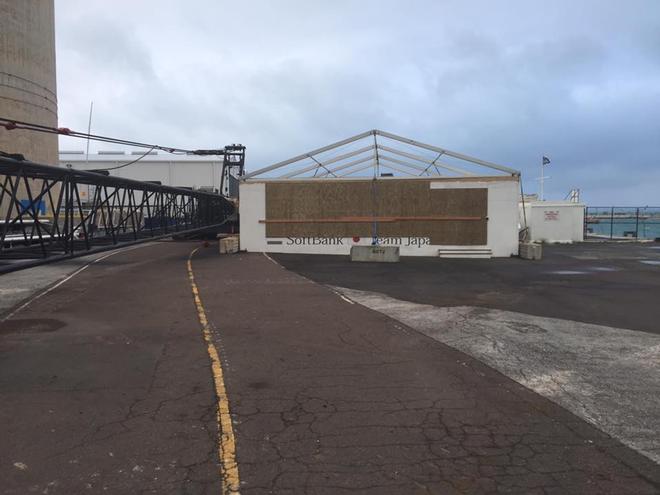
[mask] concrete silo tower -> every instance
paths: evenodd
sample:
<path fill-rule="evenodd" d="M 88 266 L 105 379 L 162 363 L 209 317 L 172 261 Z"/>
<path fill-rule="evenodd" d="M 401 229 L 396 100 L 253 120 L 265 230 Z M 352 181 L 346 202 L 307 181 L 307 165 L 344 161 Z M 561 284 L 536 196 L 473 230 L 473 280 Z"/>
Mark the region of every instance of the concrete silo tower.
<path fill-rule="evenodd" d="M 54 0 L 0 0 L 0 116 L 42 125 L 57 126 L 56 68 L 55 61 Z M 20 153 L 33 162 L 58 165 L 58 143 L 56 135 L 17 130 L 8 131 L 0 127 L 0 150 L 11 153 Z"/>

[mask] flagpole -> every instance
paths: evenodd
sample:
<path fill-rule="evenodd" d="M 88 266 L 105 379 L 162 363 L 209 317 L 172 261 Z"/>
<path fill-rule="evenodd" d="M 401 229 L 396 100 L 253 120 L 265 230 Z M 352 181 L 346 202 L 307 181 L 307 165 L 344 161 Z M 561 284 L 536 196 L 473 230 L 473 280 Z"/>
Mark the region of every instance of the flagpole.
<path fill-rule="evenodd" d="M 544 159 L 542 156 L 541 162 L 541 166 L 540 185 L 540 200 L 544 202 Z"/>
<path fill-rule="evenodd" d="M 90 140 L 89 136 L 91 133 L 92 114 L 93 110 L 93 101 L 91 101 L 90 104 L 89 116 L 88 125 L 88 135 L 86 149 L 86 165 L 89 165 L 89 148 Z"/>

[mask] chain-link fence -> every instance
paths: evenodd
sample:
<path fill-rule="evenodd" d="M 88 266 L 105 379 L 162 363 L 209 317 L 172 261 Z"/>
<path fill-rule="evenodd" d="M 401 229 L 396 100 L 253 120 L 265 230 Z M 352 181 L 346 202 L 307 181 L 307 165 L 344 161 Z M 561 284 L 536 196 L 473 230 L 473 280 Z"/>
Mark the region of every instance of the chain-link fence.
<path fill-rule="evenodd" d="M 585 238 L 622 239 L 660 239 L 660 207 L 585 207 Z"/>

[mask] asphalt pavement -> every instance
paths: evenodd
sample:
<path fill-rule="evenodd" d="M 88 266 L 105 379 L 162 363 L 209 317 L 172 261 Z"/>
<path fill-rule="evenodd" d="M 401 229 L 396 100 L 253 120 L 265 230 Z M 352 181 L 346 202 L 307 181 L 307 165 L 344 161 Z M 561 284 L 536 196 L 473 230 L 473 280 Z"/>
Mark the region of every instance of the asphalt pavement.
<path fill-rule="evenodd" d="M 220 355 L 235 437 L 241 493 L 416 493 L 635 494 L 660 493 L 660 467 L 578 417 L 473 358 L 388 317 L 349 300 L 259 254 L 219 256 L 215 247 L 200 250 L 191 262 L 214 343 Z M 214 378 L 186 270 L 188 255 L 199 243 L 161 243 L 99 261 L 0 325 L 0 493 L 221 493 L 219 438 Z"/>
<path fill-rule="evenodd" d="M 283 254 L 272 255 L 284 266 L 319 283 L 359 290 L 379 292 L 396 299 L 441 307 L 462 306 L 475 306 L 643 331 L 660 334 L 660 243 L 616 243 L 594 242 L 569 245 L 544 245 L 542 261 L 531 261 L 515 258 L 471 259 L 449 259 L 418 257 L 401 258 L 400 263 L 351 263 L 348 256 L 330 256 Z"/>
<path fill-rule="evenodd" d="M 227 386 L 235 422 L 242 493 L 460 493 L 593 494 L 654 493 L 659 492 L 660 467 L 560 407 L 465 354 L 414 331 L 392 319 L 339 296 L 328 288 L 287 270 L 261 254 L 247 254 L 218 258 L 207 251 L 193 264 L 209 317 L 216 324 L 227 366 Z"/>
<path fill-rule="evenodd" d="M 0 325 L 0 494 L 155 493 L 216 494 L 220 488 L 217 460 L 217 430 L 212 380 L 187 277 L 185 260 L 193 244 L 168 242 L 120 253 L 92 265 Z"/>

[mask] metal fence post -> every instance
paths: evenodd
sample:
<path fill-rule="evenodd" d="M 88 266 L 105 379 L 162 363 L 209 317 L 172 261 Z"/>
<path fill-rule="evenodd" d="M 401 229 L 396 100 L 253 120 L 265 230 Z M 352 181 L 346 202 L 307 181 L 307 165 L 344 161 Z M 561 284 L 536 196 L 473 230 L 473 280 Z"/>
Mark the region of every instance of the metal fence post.
<path fill-rule="evenodd" d="M 614 215 L 614 207 L 611 208 L 610 225 L 610 240 L 614 239 L 613 238 L 613 233 Z"/>
<path fill-rule="evenodd" d="M 583 229 L 583 238 L 586 239 L 588 235 L 588 217 L 589 207 L 585 206 L 584 210 Z"/>

